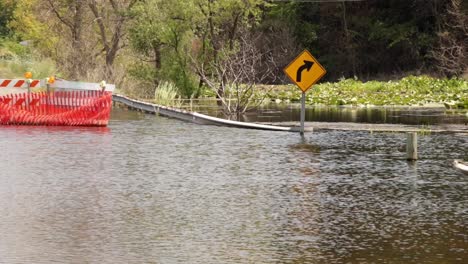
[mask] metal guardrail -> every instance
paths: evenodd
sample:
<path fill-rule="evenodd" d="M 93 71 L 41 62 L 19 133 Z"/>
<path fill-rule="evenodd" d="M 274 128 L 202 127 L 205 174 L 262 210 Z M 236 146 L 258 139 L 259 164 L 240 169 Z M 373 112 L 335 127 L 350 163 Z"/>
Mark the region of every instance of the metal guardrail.
<path fill-rule="evenodd" d="M 298 128 L 292 127 L 287 127 L 268 125 L 244 122 L 235 121 L 209 116 L 195 112 L 191 112 L 180 109 L 168 107 L 132 99 L 122 95 L 114 94 L 113 97 L 113 101 L 116 102 L 121 103 L 131 108 L 171 118 L 203 125 L 212 125 L 252 129 L 276 131 L 299 132 Z"/>

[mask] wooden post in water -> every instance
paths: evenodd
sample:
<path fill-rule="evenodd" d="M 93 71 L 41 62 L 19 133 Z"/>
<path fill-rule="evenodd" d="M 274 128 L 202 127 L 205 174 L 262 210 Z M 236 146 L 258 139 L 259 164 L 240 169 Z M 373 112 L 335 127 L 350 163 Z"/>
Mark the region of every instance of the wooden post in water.
<path fill-rule="evenodd" d="M 418 159 L 417 142 L 417 133 L 415 132 L 410 132 L 408 133 L 407 134 L 407 147 L 406 145 L 407 160 L 412 161 L 416 160 Z"/>

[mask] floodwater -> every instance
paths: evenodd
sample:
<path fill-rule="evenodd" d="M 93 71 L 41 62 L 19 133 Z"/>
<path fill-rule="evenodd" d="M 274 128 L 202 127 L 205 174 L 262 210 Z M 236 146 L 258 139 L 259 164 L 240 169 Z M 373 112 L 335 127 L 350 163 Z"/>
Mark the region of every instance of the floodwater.
<path fill-rule="evenodd" d="M 419 138 L 420 161 L 409 163 L 404 160 L 405 134 L 330 131 L 307 134 L 303 140 L 295 133 L 261 131 L 197 125 L 139 113 L 114 110 L 109 128 L 13 127 L 0 127 L 0 263 L 302 263 L 467 263 L 468 257 L 468 177 L 452 167 L 451 163 L 454 158 L 468 158 L 468 136 L 460 134 L 430 134 Z"/>
<path fill-rule="evenodd" d="M 305 117 L 305 121 L 334 122 L 350 122 L 371 123 L 394 124 L 421 125 L 456 124 L 468 124 L 468 109 L 447 109 L 439 107 L 406 107 L 402 106 L 390 107 L 370 107 L 328 106 L 307 106 Z M 265 104 L 255 110 L 248 112 L 240 117 L 240 121 L 255 122 L 282 122 L 297 121 L 300 115 L 300 104 Z M 214 101 L 209 103 L 197 104 L 191 106 L 185 105 L 186 109 L 220 117 L 226 118 Z"/>
<path fill-rule="evenodd" d="M 310 107 L 306 108 L 306 121 L 339 122 L 379 123 L 392 124 L 425 125 L 448 124 L 464 124 L 468 123 L 468 110 L 458 110 L 441 108 L 389 107 L 372 107 L 368 108 L 354 107 L 322 106 L 324 107 Z M 300 105 L 270 105 L 260 109 L 259 114 L 253 113 L 246 115 L 245 119 L 262 122 L 297 121 L 300 114 Z"/>

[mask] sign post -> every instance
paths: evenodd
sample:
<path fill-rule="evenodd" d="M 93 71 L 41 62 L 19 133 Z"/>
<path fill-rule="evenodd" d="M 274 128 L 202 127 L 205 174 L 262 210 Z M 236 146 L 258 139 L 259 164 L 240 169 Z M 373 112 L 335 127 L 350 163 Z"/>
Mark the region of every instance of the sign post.
<path fill-rule="evenodd" d="M 308 50 L 305 50 L 295 58 L 284 70 L 285 73 L 291 80 L 294 83 L 302 90 L 301 107 L 301 114 L 300 119 L 301 125 L 300 132 L 302 136 L 304 134 L 305 112 L 305 101 L 306 97 L 305 94 L 312 86 L 326 74 L 326 71 L 323 67 L 312 55 Z"/>
<path fill-rule="evenodd" d="M 305 101 L 306 97 L 305 92 L 302 92 L 301 102 L 301 106 L 300 123 L 300 134 L 303 135 L 304 135 L 305 117 Z"/>

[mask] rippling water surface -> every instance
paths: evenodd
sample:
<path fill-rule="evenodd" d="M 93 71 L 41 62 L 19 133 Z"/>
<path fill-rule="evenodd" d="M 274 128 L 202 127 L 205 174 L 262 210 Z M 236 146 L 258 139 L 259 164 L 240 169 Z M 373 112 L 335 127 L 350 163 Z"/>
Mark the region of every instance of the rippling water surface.
<path fill-rule="evenodd" d="M 468 258 L 467 207 L 468 177 L 452 168 L 451 163 L 454 158 L 467 158 L 468 137 L 463 135 L 427 135 L 420 138 L 420 161 L 411 165 L 404 160 L 405 135 L 396 133 L 334 132 L 309 133 L 304 140 L 294 133 L 258 131 L 196 125 L 163 118 L 116 110 L 109 128 L 0 127 L 0 263 L 466 263 Z"/>

